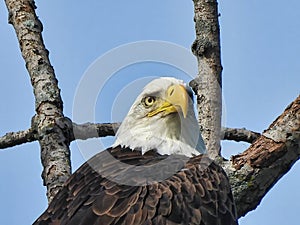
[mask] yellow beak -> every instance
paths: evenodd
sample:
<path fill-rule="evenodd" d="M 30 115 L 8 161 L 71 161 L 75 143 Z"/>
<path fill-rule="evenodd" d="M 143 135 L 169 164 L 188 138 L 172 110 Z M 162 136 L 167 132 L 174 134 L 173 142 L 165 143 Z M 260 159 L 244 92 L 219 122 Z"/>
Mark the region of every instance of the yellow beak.
<path fill-rule="evenodd" d="M 189 97 L 187 92 L 184 86 L 182 85 L 171 85 L 166 92 L 166 98 L 165 98 L 160 106 L 151 112 L 148 113 L 148 117 L 151 117 L 159 113 L 163 113 L 164 116 L 173 113 L 180 111 L 181 111 L 184 117 L 185 118 L 186 118 L 188 110 L 188 105 Z"/>

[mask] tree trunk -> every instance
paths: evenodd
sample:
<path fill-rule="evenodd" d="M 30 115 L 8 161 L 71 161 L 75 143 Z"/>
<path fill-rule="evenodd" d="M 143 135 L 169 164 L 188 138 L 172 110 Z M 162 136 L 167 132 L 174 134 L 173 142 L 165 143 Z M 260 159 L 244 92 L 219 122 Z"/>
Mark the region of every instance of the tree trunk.
<path fill-rule="evenodd" d="M 194 8 L 195 16 L 194 16 L 196 35 L 196 39 L 192 46 L 192 50 L 198 61 L 198 77 L 191 81 L 190 84 L 197 96 L 197 102 L 198 114 L 200 129 L 210 157 L 215 158 L 220 155 L 221 122 L 222 102 L 222 82 L 221 75 L 222 69 L 220 57 L 220 35 L 218 19 L 217 0 L 194 0 Z"/>
<path fill-rule="evenodd" d="M 45 47 L 42 38 L 42 25 L 35 13 L 35 3 L 31 0 L 7 0 L 5 1 L 9 14 L 9 22 L 14 26 L 20 46 L 23 57 L 26 63 L 26 67 L 30 76 L 35 98 L 35 105 L 36 115 L 32 120 L 32 126 L 36 133 L 36 139 L 39 140 L 41 151 L 41 158 L 44 169 L 42 175 L 45 187 L 47 185 L 47 195 L 49 203 L 62 186 L 71 173 L 69 142 L 62 130 L 56 123 L 56 119 L 63 118 L 63 105 L 53 68 L 50 63 L 48 56 L 48 51 Z"/>

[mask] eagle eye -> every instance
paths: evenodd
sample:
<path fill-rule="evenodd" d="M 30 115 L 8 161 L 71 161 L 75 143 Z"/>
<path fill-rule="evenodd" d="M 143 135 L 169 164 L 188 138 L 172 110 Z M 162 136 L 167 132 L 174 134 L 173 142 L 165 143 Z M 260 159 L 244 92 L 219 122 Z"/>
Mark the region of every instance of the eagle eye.
<path fill-rule="evenodd" d="M 155 103 L 156 99 L 156 98 L 152 96 L 148 96 L 144 98 L 143 99 L 142 101 L 145 107 L 149 107 L 153 105 Z"/>

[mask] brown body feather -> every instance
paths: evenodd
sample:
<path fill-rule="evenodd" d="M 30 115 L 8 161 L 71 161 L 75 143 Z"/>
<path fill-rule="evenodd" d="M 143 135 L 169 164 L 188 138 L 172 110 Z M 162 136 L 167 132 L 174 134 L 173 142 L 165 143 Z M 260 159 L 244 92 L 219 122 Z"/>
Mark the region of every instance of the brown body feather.
<path fill-rule="evenodd" d="M 237 225 L 235 208 L 228 180 L 224 171 L 204 154 L 190 159 L 184 156 L 162 156 L 153 151 L 148 152 L 143 155 L 138 151 L 116 147 L 107 150 L 98 154 L 81 166 L 68 180 L 62 189 L 55 197 L 47 209 L 36 221 L 33 225 L 110 225 L 114 224 L 133 225 L 174 225 L 178 224 L 187 225 Z"/>

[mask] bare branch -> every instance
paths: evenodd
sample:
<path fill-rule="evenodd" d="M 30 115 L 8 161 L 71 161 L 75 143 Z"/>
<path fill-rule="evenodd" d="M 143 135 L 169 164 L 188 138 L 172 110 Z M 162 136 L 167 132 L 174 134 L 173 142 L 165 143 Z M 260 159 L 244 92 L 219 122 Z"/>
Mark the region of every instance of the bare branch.
<path fill-rule="evenodd" d="M 27 129 L 27 130 L 15 132 L 10 132 L 1 137 L 0 138 L 0 149 L 4 149 L 10 147 L 23 144 L 29 142 L 35 141 L 36 140 L 35 138 L 34 131 L 31 129 Z"/>
<path fill-rule="evenodd" d="M 77 124 L 72 122 L 69 118 L 65 117 L 64 118 L 60 118 L 56 119 L 56 124 L 64 131 L 66 138 L 67 136 L 70 141 L 78 140 L 77 139 L 85 140 L 91 138 L 103 137 L 110 136 L 114 136 L 116 132 L 120 125 L 120 123 L 95 123 L 97 124 L 91 123 Z"/>
<path fill-rule="evenodd" d="M 91 123 L 79 124 L 73 123 L 73 134 L 70 139 L 72 141 L 78 139 L 85 140 L 91 138 L 103 137 L 110 136 L 114 136 L 119 127 L 121 123 L 116 122 L 118 123 L 95 123 L 97 124 Z M 259 133 L 248 130 L 244 128 L 223 128 L 222 131 L 222 139 L 225 140 L 242 141 L 251 143 L 257 139 L 260 135 Z"/>
<path fill-rule="evenodd" d="M 73 123 L 73 133 L 75 134 L 72 134 L 70 140 L 72 141 L 78 139 L 85 140 L 91 138 L 103 137 L 110 136 L 114 136 L 119 127 L 121 123 L 115 122 L 117 123 L 95 123 L 97 124 L 91 123 L 79 124 Z M 222 131 L 222 140 L 226 140 L 241 141 L 252 143 L 254 141 L 259 137 L 260 137 L 260 133 L 255 132 L 253 131 L 247 130 L 244 128 L 223 128 Z"/>
<path fill-rule="evenodd" d="M 265 195 L 271 188 L 292 166 L 300 157 L 300 94 L 296 99 L 270 126 L 247 150 L 242 153 L 232 157 L 231 161 L 223 164 L 224 167 L 230 179 L 238 211 L 239 217 L 244 215 L 251 210 L 255 209 Z"/>
<path fill-rule="evenodd" d="M 101 123 L 97 124 L 89 123 L 81 124 L 79 125 L 75 123 L 73 123 L 73 127 L 74 139 L 72 140 L 78 139 L 85 140 L 91 138 L 103 137 L 110 136 L 114 136 L 116 132 L 120 125 L 120 123 Z"/>
<path fill-rule="evenodd" d="M 110 136 L 114 136 L 121 123 L 95 123 L 97 124 L 92 123 L 78 124 L 74 123 L 67 117 L 60 118 L 56 119 L 55 118 L 55 122 L 61 129 L 70 142 L 76 140 L 80 139 L 81 140 L 85 140 L 90 138 L 94 138 Z M 14 132 L 10 132 L 1 137 L 0 138 L 0 149 L 3 149 L 30 142 L 36 141 L 37 131 L 31 128 L 23 131 Z M 72 124 L 72 126 L 69 125 Z"/>
<path fill-rule="evenodd" d="M 42 25 L 35 12 L 36 7 L 33 0 L 5 0 L 6 5 L 9 13 L 9 21 L 13 26 L 15 30 L 23 57 L 26 63 L 26 67 L 29 73 L 35 96 L 35 105 L 36 115 L 33 121 L 32 128 L 37 131 L 37 135 L 41 148 L 41 153 L 42 163 L 44 168 L 42 176 L 44 180 L 44 185 L 47 186 L 47 194 L 49 203 L 62 186 L 64 182 L 69 176 L 71 172 L 70 159 L 69 141 L 64 135 L 63 131 L 59 128 L 55 122 L 55 118 L 63 117 L 63 105 L 53 68 L 50 63 L 47 50 L 44 45 L 41 33 L 42 31 Z"/>
<path fill-rule="evenodd" d="M 259 137 L 260 137 L 260 133 L 259 133 L 245 129 L 246 128 L 222 128 L 222 139 L 225 140 L 231 140 L 239 142 L 241 141 L 245 142 L 252 143 Z"/>
<path fill-rule="evenodd" d="M 82 140 L 86 140 L 90 138 L 94 138 L 110 136 L 114 136 L 119 127 L 121 123 L 88 123 L 80 124 L 72 123 L 72 129 L 70 129 L 69 123 L 71 123 L 71 120 L 65 117 L 63 118 L 56 119 L 56 124 L 65 132 L 69 132 L 69 134 L 64 135 L 68 137 L 70 142 L 78 139 Z M 14 132 L 10 132 L 1 137 L 0 138 L 0 149 L 3 149 L 30 142 L 36 141 L 36 131 L 31 128 L 23 131 Z M 242 141 L 251 143 L 257 139 L 260 135 L 260 134 L 249 130 L 236 128 L 222 128 L 222 139 L 227 140 Z"/>
<path fill-rule="evenodd" d="M 218 17 L 217 0 L 194 0 L 194 8 L 195 16 L 194 16 L 196 35 L 196 39 L 193 44 L 192 47 L 193 54 L 197 57 L 198 63 L 198 76 L 190 82 L 190 85 L 193 89 L 197 97 L 198 114 L 200 129 L 210 157 L 214 158 L 220 155 L 221 119 L 222 99 L 221 94 L 222 82 L 221 75 L 222 69 L 220 55 L 220 35 Z"/>

